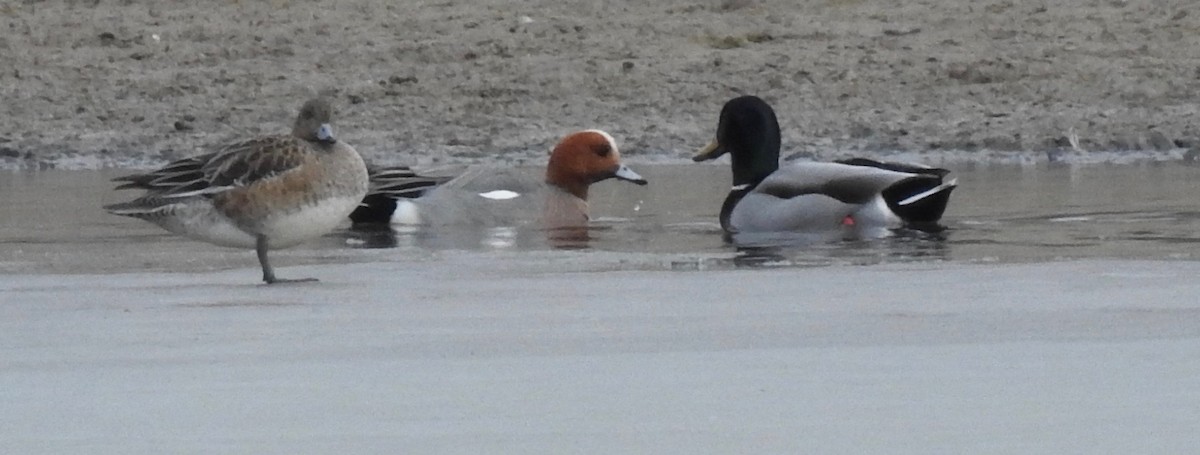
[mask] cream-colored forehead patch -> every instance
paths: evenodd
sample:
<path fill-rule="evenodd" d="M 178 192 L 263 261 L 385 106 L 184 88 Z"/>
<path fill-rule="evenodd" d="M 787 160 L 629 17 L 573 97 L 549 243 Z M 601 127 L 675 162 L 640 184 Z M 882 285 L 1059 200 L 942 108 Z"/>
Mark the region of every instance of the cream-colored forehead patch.
<path fill-rule="evenodd" d="M 591 132 L 596 133 L 600 135 L 605 138 L 611 148 L 612 151 L 619 153 L 617 145 L 614 138 L 608 133 L 602 130 L 596 129 L 590 129 L 583 132 Z"/>

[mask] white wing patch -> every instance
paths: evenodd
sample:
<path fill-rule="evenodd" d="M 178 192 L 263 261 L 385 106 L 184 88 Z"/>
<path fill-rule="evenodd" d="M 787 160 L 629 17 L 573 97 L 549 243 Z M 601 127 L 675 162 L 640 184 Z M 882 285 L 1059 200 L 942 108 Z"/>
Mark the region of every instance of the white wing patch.
<path fill-rule="evenodd" d="M 508 190 L 494 190 L 489 192 L 479 193 L 479 197 L 480 196 L 487 199 L 496 200 L 507 200 L 516 198 L 520 196 L 520 193 L 515 192 Z"/>

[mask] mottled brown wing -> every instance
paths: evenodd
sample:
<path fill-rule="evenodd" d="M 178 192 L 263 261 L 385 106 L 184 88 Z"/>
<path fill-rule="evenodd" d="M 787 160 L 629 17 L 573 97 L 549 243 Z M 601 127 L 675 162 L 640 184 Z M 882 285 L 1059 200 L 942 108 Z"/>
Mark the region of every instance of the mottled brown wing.
<path fill-rule="evenodd" d="M 158 195 L 170 195 L 195 191 L 203 189 L 207 184 L 202 169 L 205 163 L 211 159 L 214 153 L 180 159 L 172 162 L 159 169 L 145 173 L 128 175 L 117 178 L 113 181 L 124 182 L 115 189 L 145 189 L 149 194 Z"/>
<path fill-rule="evenodd" d="M 272 136 L 248 140 L 230 145 L 218 152 L 204 166 L 202 170 L 210 188 L 220 188 L 245 186 L 277 176 L 298 167 L 311 157 L 312 152 L 307 143 L 300 139 L 292 136 Z"/>

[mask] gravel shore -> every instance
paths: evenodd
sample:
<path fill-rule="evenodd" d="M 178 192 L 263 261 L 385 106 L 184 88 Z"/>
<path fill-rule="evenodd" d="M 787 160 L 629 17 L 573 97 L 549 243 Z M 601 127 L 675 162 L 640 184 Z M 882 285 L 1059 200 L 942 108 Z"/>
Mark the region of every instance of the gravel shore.
<path fill-rule="evenodd" d="M 767 0 L 667 1 L 634 6 L 623 2 L 493 1 L 392 2 L 388 1 L 95 1 L 27 0 L 0 4 L 0 86 L 5 102 L 0 104 L 0 168 L 147 166 L 193 153 L 245 135 L 284 131 L 302 100 L 319 92 L 333 96 L 341 109 L 339 132 L 371 161 L 428 166 L 471 162 L 538 163 L 559 136 L 576 129 L 599 127 L 615 134 L 632 162 L 678 161 L 711 138 L 722 102 L 739 94 L 756 94 L 774 103 L 785 131 L 785 155 L 826 159 L 852 154 L 874 156 L 909 154 L 929 160 L 993 161 L 997 159 L 1108 161 L 1131 157 L 1173 160 L 1195 158 L 1200 129 L 1200 7 L 1185 1 L 1070 0 L 1047 2 L 925 0 L 899 3 L 861 0 L 771 1 Z"/>

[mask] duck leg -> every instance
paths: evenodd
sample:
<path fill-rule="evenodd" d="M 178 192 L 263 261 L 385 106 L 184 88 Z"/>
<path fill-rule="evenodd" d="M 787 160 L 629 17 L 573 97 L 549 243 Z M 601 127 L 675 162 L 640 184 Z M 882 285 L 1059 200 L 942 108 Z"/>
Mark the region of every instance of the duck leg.
<path fill-rule="evenodd" d="M 256 238 L 256 251 L 263 273 L 263 281 L 268 284 L 303 282 L 312 282 L 319 281 L 315 278 L 289 279 L 281 279 L 276 277 L 272 266 L 270 265 L 268 257 L 268 238 L 259 234 Z"/>

